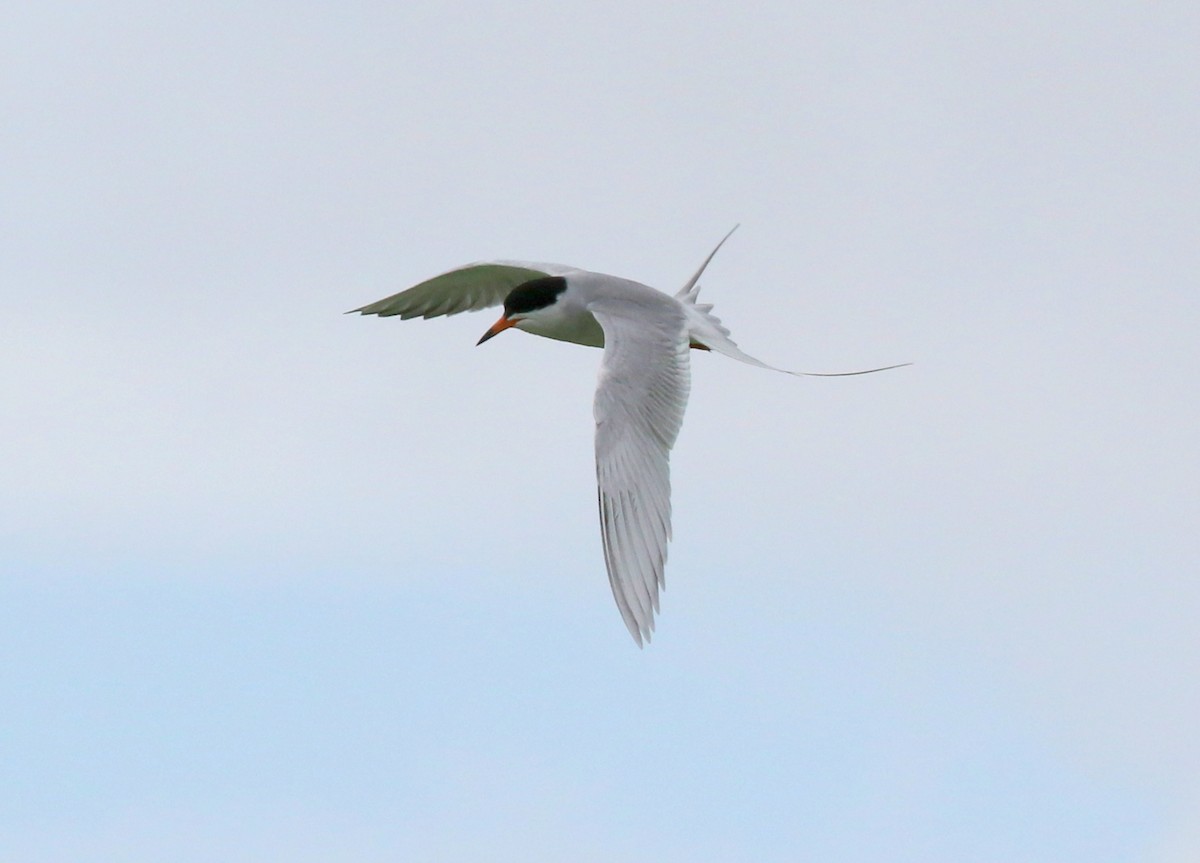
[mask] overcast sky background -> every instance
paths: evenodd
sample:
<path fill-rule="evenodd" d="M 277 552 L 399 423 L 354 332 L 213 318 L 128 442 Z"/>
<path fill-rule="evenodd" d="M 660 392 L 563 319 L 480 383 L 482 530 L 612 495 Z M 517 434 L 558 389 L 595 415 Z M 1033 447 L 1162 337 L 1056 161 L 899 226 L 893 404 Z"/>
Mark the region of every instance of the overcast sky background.
<path fill-rule="evenodd" d="M 822 4 L 438 3 L 9 3 L 0 25 L 0 860 L 116 860 L 1043 861 L 1189 863 L 1200 858 L 1200 408 L 1200 9 L 1194 3 Z M 908 369 L 846 380 L 791 379 L 710 355 L 693 356 L 693 398 L 673 460 L 676 531 L 657 636 L 644 651 L 632 645 L 607 588 L 595 516 L 591 403 L 599 352 L 513 333 L 475 349 L 492 313 L 429 322 L 365 319 L 341 313 L 469 260 L 515 258 L 571 263 L 676 290 L 729 227 L 742 224 L 705 276 L 705 293 L 746 351 L 783 367 L 834 371 L 913 360 Z"/>

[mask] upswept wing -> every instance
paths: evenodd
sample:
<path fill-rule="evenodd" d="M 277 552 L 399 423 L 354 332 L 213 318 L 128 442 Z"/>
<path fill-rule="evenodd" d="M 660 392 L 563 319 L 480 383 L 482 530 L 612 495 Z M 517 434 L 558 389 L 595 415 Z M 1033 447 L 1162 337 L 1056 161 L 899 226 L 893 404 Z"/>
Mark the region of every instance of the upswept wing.
<path fill-rule="evenodd" d="M 406 290 L 351 311 L 367 315 L 392 316 L 399 315 L 403 320 L 417 317 L 428 318 L 479 310 L 502 304 L 508 293 L 524 282 L 547 276 L 565 275 L 575 270 L 562 265 L 511 261 L 494 261 L 473 263 L 434 277 Z"/>
<path fill-rule="evenodd" d="M 639 646 L 650 639 L 654 626 L 671 528 L 669 454 L 680 429 L 690 388 L 689 345 L 685 316 L 677 305 L 649 300 L 644 308 L 642 303 L 606 303 L 601 300 L 588 305 L 605 333 L 604 355 L 595 399 L 597 480 L 602 542 L 612 592 L 625 623 Z"/>

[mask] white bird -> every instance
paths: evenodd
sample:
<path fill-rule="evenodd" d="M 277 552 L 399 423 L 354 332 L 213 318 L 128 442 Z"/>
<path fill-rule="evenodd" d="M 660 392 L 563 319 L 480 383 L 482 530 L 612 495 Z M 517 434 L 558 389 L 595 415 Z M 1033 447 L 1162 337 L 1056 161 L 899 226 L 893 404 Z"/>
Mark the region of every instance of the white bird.
<path fill-rule="evenodd" d="M 671 530 L 669 454 L 679 432 L 690 388 L 689 348 L 715 351 L 756 366 L 798 375 L 833 376 L 864 374 L 900 366 L 836 374 L 789 372 L 768 365 L 740 351 L 708 304 L 698 303 L 698 279 L 726 239 L 726 235 L 674 297 L 632 280 L 561 265 L 510 261 L 478 262 L 455 269 L 350 313 L 430 318 L 503 305 L 503 313 L 477 345 L 512 327 L 552 339 L 605 348 L 594 401 L 596 466 L 602 546 L 611 588 L 624 622 L 639 647 L 652 638 Z"/>

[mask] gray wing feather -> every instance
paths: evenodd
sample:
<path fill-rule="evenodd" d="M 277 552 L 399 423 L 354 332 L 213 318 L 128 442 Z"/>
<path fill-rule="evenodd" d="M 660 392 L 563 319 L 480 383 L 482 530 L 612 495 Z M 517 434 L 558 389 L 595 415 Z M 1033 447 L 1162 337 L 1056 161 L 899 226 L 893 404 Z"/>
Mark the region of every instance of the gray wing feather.
<path fill-rule="evenodd" d="M 596 459 L 601 536 L 610 585 L 624 621 L 639 646 L 652 637 L 671 531 L 669 454 L 680 429 L 690 387 L 690 374 L 686 318 L 679 306 L 655 300 L 643 309 L 642 304 L 593 302 L 589 307 L 605 333 L 605 351 L 594 407 L 596 422 Z"/>
<path fill-rule="evenodd" d="M 479 310 L 502 304 L 508 293 L 524 282 L 550 275 L 565 275 L 574 269 L 560 265 L 505 261 L 473 263 L 434 277 L 406 290 L 351 311 L 367 315 L 400 316 L 402 320 L 417 317 L 428 318 Z"/>

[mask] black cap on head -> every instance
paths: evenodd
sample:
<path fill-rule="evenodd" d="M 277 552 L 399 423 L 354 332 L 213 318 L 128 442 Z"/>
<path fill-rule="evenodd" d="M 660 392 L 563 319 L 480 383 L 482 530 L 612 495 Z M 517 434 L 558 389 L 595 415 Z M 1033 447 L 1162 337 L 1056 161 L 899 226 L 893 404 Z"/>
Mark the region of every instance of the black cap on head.
<path fill-rule="evenodd" d="M 528 281 L 514 288 L 504 300 L 504 309 L 505 317 L 510 317 L 514 314 L 523 314 L 535 311 L 552 305 L 567 288 L 566 279 L 561 276 L 549 276 Z"/>

